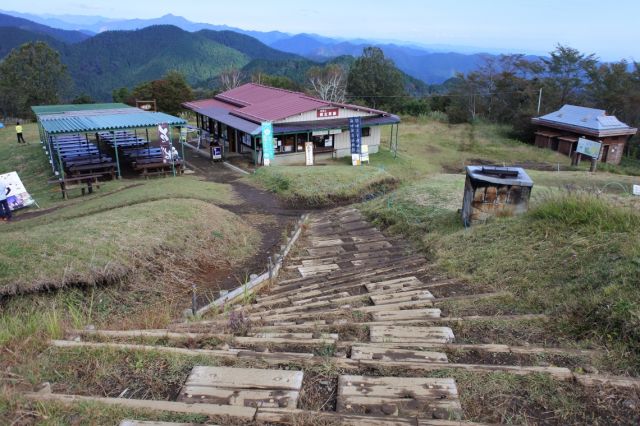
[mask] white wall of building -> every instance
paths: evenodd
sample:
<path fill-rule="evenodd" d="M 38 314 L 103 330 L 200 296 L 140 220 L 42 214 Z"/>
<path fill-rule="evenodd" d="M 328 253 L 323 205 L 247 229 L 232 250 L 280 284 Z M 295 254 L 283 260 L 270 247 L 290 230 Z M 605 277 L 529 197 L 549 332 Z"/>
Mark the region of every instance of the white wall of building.
<path fill-rule="evenodd" d="M 374 116 L 377 114 L 372 114 L 368 112 L 364 111 L 358 111 L 350 109 L 342 108 L 338 108 L 338 116 L 324 117 L 317 117 L 317 110 L 307 112 L 293 116 L 288 117 L 285 119 L 275 122 L 276 124 L 281 123 L 290 123 L 299 122 L 318 121 L 331 120 L 347 118 L 354 117 L 363 117 Z M 333 109 L 331 108 L 320 108 L 323 109 Z"/>

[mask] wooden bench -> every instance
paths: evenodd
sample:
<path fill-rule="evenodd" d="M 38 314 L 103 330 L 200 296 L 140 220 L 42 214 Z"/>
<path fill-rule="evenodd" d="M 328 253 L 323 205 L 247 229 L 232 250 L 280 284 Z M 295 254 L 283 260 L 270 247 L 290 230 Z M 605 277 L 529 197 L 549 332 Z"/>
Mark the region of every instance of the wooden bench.
<path fill-rule="evenodd" d="M 143 160 L 135 162 L 133 166 L 135 170 L 140 172 L 141 176 L 147 177 L 155 175 L 161 175 L 165 176 L 173 173 L 172 163 L 169 162 L 165 163 L 154 159 L 151 161 L 147 161 Z M 175 169 L 177 174 L 182 174 L 184 170 L 183 171 L 183 166 L 181 161 L 175 161 Z"/>
<path fill-rule="evenodd" d="M 63 199 L 68 199 L 68 192 L 72 189 L 79 187 L 83 196 L 87 193 L 92 195 L 94 187 L 99 190 L 100 187 L 98 178 L 99 178 L 103 175 L 86 175 L 74 177 L 66 177 L 62 179 L 51 180 L 47 182 L 50 184 L 56 184 L 60 185 L 60 192 L 62 192 Z"/>
<path fill-rule="evenodd" d="M 97 175 L 102 176 L 109 175 L 113 179 L 115 176 L 115 168 L 116 164 L 112 162 L 102 162 L 100 163 L 94 163 L 79 165 L 74 165 L 69 167 L 69 173 L 74 177 L 78 177 L 90 175 Z"/>

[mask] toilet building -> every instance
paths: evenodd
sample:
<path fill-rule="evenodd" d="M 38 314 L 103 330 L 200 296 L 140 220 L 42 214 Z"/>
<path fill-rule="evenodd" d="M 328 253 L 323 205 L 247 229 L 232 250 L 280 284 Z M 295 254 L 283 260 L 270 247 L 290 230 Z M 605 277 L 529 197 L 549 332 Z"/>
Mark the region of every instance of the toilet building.
<path fill-rule="evenodd" d="M 305 164 L 305 142 L 313 142 L 314 157 L 318 160 L 352 156 L 349 129 L 349 117 L 362 117 L 362 144 L 369 146 L 369 153 L 376 153 L 379 149 L 382 126 L 397 126 L 400 121 L 399 117 L 386 112 L 356 105 L 331 102 L 312 97 L 304 93 L 275 88 L 253 83 L 249 83 L 214 96 L 214 98 L 183 103 L 185 108 L 195 113 L 198 127 L 210 136 L 211 141 L 222 146 L 225 154 L 245 154 L 253 157 L 257 164 L 262 164 L 261 123 L 271 122 L 273 126 L 275 157 L 271 164 Z"/>
<path fill-rule="evenodd" d="M 580 138 L 584 138 L 601 143 L 602 145 L 598 160 L 604 163 L 619 164 L 621 160 L 625 145 L 630 138 L 637 133 L 637 129 L 629 126 L 619 120 L 614 116 L 607 115 L 604 110 L 571 105 L 564 105 L 561 109 L 546 115 L 532 119 L 532 123 L 538 128 L 535 134 L 535 145 L 542 148 L 549 148 L 570 156 L 575 152 Z"/>

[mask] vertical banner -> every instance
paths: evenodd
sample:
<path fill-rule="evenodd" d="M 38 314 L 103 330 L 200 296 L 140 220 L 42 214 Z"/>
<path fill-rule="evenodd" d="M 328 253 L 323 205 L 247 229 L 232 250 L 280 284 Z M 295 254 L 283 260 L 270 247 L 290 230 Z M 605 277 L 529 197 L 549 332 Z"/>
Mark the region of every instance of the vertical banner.
<path fill-rule="evenodd" d="M 273 130 L 272 123 L 270 122 L 263 122 L 261 125 L 262 132 L 261 134 L 264 164 L 267 167 L 274 158 Z"/>
<path fill-rule="evenodd" d="M 35 202 L 22 183 L 16 171 L 0 175 L 0 179 L 10 191 L 7 196 L 7 200 L 10 210 L 14 210 L 33 205 Z"/>
<path fill-rule="evenodd" d="M 351 146 L 352 161 L 353 165 L 360 165 L 360 159 L 362 142 L 361 123 L 361 117 L 350 117 L 349 120 L 349 127 Z"/>
<path fill-rule="evenodd" d="M 160 144 L 160 148 L 163 156 L 163 162 L 166 163 L 172 159 L 172 150 L 170 138 L 169 133 L 169 125 L 166 123 L 162 123 L 158 125 L 158 132 Z"/>

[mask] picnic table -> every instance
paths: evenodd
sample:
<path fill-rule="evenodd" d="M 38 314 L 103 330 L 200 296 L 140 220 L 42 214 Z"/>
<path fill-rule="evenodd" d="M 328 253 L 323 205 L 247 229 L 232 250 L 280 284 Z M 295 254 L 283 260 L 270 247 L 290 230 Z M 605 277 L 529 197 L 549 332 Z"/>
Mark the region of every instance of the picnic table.
<path fill-rule="evenodd" d="M 173 173 L 173 167 L 175 166 L 176 173 L 181 174 L 185 171 L 181 160 L 176 160 L 173 164 L 170 162 L 164 162 L 162 158 L 150 158 L 148 159 L 141 159 L 134 162 L 133 168 L 146 178 L 155 175 L 161 175 L 165 176 Z"/>
<path fill-rule="evenodd" d="M 62 194 L 63 199 L 68 199 L 68 192 L 76 187 L 80 187 L 83 196 L 87 193 L 92 195 L 94 187 L 99 190 L 99 182 L 98 178 L 102 175 L 82 175 L 84 176 L 72 177 L 67 177 L 48 181 L 49 184 L 58 184 L 60 187 L 60 191 Z"/>

